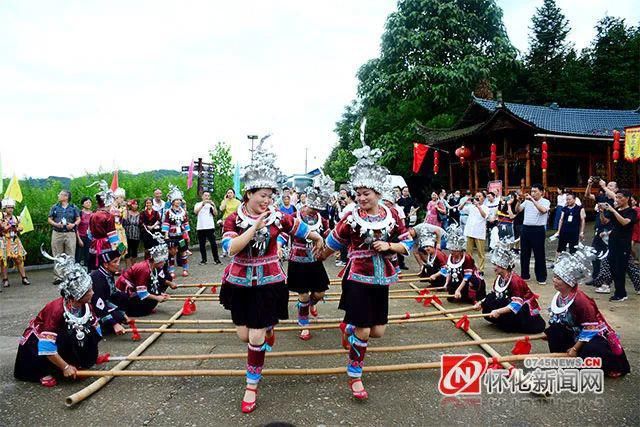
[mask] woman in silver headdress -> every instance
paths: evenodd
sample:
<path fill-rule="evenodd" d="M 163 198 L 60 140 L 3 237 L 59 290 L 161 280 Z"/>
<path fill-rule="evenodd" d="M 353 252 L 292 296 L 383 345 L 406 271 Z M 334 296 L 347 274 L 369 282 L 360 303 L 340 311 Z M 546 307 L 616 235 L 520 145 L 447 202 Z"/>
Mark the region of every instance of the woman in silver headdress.
<path fill-rule="evenodd" d="M 98 321 L 93 311 L 90 302 L 93 295 L 91 279 L 82 266 L 64 253 L 54 259 L 43 251 L 43 255 L 55 262 L 56 277 L 62 278 L 59 287 L 62 296 L 48 303 L 29 324 L 20 341 L 14 368 L 14 377 L 19 380 L 37 382 L 47 387 L 54 387 L 57 383 L 56 377 L 75 378 L 77 370 L 81 368 L 87 369 L 95 364 L 98 354 L 98 343 L 102 337 Z"/>
<path fill-rule="evenodd" d="M 513 240 L 504 239 L 497 242 L 491 253 L 491 262 L 495 265 L 496 278 L 492 290 L 483 300 L 476 303 L 475 309 L 488 314 L 486 319 L 506 332 L 539 333 L 545 329 L 545 322 L 540 313 L 540 307 L 537 300 L 537 295 L 533 293 L 525 281 L 512 270 L 516 264 L 517 256 L 513 250 Z"/>
<path fill-rule="evenodd" d="M 176 265 L 182 267 L 182 276 L 185 277 L 189 276 L 189 265 L 188 258 L 190 254 L 189 248 L 190 238 L 189 239 L 190 225 L 186 209 L 183 206 L 183 194 L 176 186 L 170 185 L 170 189 L 168 196 L 170 203 L 170 208 L 165 211 L 161 230 L 171 249 L 169 263 L 169 270 L 172 278 L 175 278 L 175 271 Z"/>
<path fill-rule="evenodd" d="M 605 374 L 612 377 L 617 377 L 630 373 L 630 367 L 618 335 L 608 323 L 598 308 L 594 300 L 587 296 L 578 286 L 591 278 L 592 260 L 596 258 L 596 251 L 590 247 L 580 245 L 577 251 L 573 254 L 566 252 L 561 253 L 554 267 L 553 285 L 557 292 L 552 299 L 549 310 L 550 314 L 549 327 L 545 330 L 550 352 L 566 352 L 569 356 L 585 358 L 590 357 L 601 358 L 602 368 Z"/>
<path fill-rule="evenodd" d="M 266 352 L 273 346 L 275 338 L 273 328 L 281 319 L 288 319 L 288 303 L 289 293 L 285 283 L 286 277 L 279 261 L 277 239 L 281 233 L 300 239 L 307 239 L 314 242 L 314 253 L 318 253 L 324 245 L 322 236 L 309 228 L 307 224 L 299 219 L 279 212 L 273 207 L 272 198 L 278 186 L 277 182 L 278 170 L 275 164 L 275 155 L 265 150 L 261 144 L 254 150 L 253 163 L 245 170 L 244 179 L 245 191 L 244 200 L 236 212 L 226 218 L 223 229 L 222 248 L 233 258 L 223 274 L 220 301 L 225 308 L 230 311 L 240 339 L 248 344 L 246 380 L 247 384 L 241 407 L 243 413 L 250 413 L 256 408 L 257 388 L 260 380 Z"/>
<path fill-rule="evenodd" d="M 314 257 L 312 244 L 310 240 L 294 237 L 291 242 L 291 247 L 288 258 L 287 285 L 289 291 L 298 293 L 299 299 L 297 304 L 298 312 L 298 325 L 303 326 L 309 325 L 309 315 L 317 317 L 318 313 L 316 304 L 323 299 L 325 291 L 329 288 L 329 278 L 322 262 Z M 325 237 L 330 233 L 329 221 L 321 216 L 320 211 L 325 211 L 330 197 L 334 190 L 334 181 L 328 176 L 318 177 L 316 186 L 306 188 L 305 192 L 306 196 L 304 203 L 295 215 L 298 220 L 305 223 L 309 229 Z M 312 337 L 309 329 L 303 329 L 299 336 L 303 340 L 308 340 Z M 288 240 L 287 235 L 282 235 L 278 237 L 278 246 L 285 246 Z"/>
<path fill-rule="evenodd" d="M 369 397 L 362 381 L 362 371 L 369 338 L 379 338 L 383 336 L 388 322 L 388 306 L 389 286 L 397 282 L 398 274 L 391 260 L 396 253 L 405 256 L 410 253 L 413 241 L 396 211 L 380 203 L 381 196 L 384 191 L 388 170 L 375 162 L 380 158 L 382 151 L 365 146 L 354 151 L 357 161 L 350 171 L 352 188 L 357 192 L 358 206 L 344 216 L 329 235 L 326 242 L 328 247 L 323 256 L 328 256 L 333 252 L 348 248 L 348 262 L 342 273 L 342 291 L 339 308 L 345 311 L 344 321 L 341 326 L 343 333 L 343 346 L 349 350 L 347 373 L 349 377 L 349 386 L 354 397 L 361 400 Z"/>
<path fill-rule="evenodd" d="M 479 272 L 471 255 L 466 252 L 466 238 L 461 227 L 456 224 L 452 224 L 447 229 L 447 247 L 450 251 L 446 265 L 446 269 L 442 271 L 446 275 L 445 285 L 449 294 L 454 296 L 447 299 L 451 302 L 456 302 L 475 303 L 486 296 L 486 288 L 484 278 Z"/>
<path fill-rule="evenodd" d="M 410 229 L 410 232 L 414 238 L 414 246 L 417 250 L 414 253 L 416 259 L 421 267 L 419 277 L 426 278 L 429 282 L 429 287 L 439 287 L 444 286 L 445 282 L 446 273 L 447 255 L 439 249 L 441 237 L 444 233 L 443 228 L 425 223 L 421 223 Z"/>

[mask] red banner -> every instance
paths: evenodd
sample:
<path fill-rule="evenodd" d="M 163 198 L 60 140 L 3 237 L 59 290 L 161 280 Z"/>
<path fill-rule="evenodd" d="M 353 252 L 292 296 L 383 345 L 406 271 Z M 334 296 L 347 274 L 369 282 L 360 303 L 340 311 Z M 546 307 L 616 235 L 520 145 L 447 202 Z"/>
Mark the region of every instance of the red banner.
<path fill-rule="evenodd" d="M 423 162 L 428 152 L 429 148 L 426 144 L 414 143 L 413 154 L 413 172 L 417 174 L 420 170 Z"/>

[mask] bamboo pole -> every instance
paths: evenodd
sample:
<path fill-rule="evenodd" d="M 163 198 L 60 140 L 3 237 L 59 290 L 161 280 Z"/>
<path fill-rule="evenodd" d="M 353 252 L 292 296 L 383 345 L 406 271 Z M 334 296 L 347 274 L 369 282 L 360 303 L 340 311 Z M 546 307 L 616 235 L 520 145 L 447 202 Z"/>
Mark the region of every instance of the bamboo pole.
<path fill-rule="evenodd" d="M 180 284 L 177 285 L 178 288 L 201 288 L 205 287 L 221 286 L 222 282 L 206 282 L 202 283 Z M 416 278 L 421 273 L 405 273 L 400 276 L 398 283 L 408 283 L 410 278 Z M 334 278 L 330 280 L 330 284 L 339 284 L 342 282 L 342 278 Z"/>
<path fill-rule="evenodd" d="M 175 376 L 179 377 L 194 376 L 246 376 L 246 370 L 219 369 L 194 369 L 190 370 L 155 370 L 119 371 L 81 370 L 77 372 L 77 377 L 105 377 L 109 376 L 146 377 L 164 377 Z M 344 374 L 345 367 L 338 367 L 334 368 L 302 368 L 280 369 L 264 369 L 261 375 L 268 376 L 322 375 L 335 375 Z M 363 371 L 367 373 L 409 371 L 431 369 L 437 369 L 441 368 L 441 361 L 433 362 L 400 364 L 371 366 L 364 366 Z M 564 358 L 571 357 L 566 353 L 544 353 L 540 354 L 500 356 L 496 359 L 501 364 L 529 359 L 546 358 Z M 487 358 L 487 364 L 492 362 L 492 358 Z"/>
<path fill-rule="evenodd" d="M 367 353 L 378 353 L 411 351 L 472 346 L 482 343 L 488 344 L 509 343 L 519 341 L 527 338 L 530 340 L 538 340 L 544 338 L 545 334 L 535 334 L 537 335 L 484 339 L 480 342 L 471 341 L 467 340 L 461 341 L 438 343 L 418 344 L 399 346 L 369 347 Z M 109 361 L 129 360 L 134 361 L 169 361 L 202 360 L 239 359 L 245 359 L 247 355 L 245 351 L 241 353 L 230 353 L 187 355 L 161 355 L 139 356 L 132 357 L 126 356 L 110 356 Z M 337 349 L 311 350 L 272 352 L 267 352 L 266 356 L 271 358 L 310 356 L 312 357 L 323 356 L 339 355 L 348 353 L 348 350 L 341 348 Z"/>
<path fill-rule="evenodd" d="M 446 313 L 458 313 L 470 311 L 474 311 L 473 306 L 466 306 L 459 308 L 446 310 L 443 312 L 436 311 L 432 312 L 428 312 L 408 313 L 387 316 L 389 320 L 428 317 L 439 316 Z M 170 323 L 174 324 L 233 324 L 232 319 L 185 319 L 181 320 L 175 320 Z M 310 319 L 310 323 L 332 323 L 341 322 L 344 318 L 322 318 L 318 319 Z M 169 321 L 153 319 L 135 319 L 136 324 L 161 324 L 168 323 Z M 281 320 L 279 324 L 297 324 L 297 320 L 291 319 L 286 320 Z"/>
<path fill-rule="evenodd" d="M 479 344 L 482 349 L 490 355 L 494 357 L 501 357 L 501 355 L 492 347 L 488 344 Z M 482 341 L 482 337 L 479 336 L 471 327 L 463 331 L 469 336 L 476 342 Z M 435 307 L 441 312 L 445 310 L 443 306 L 434 301 L 431 301 L 431 304 Z M 507 362 L 501 362 L 502 366 L 507 369 L 509 369 L 513 366 Z M 458 320 L 450 314 L 445 314 L 445 316 L 450 318 L 452 322 L 453 321 Z M 418 289 L 414 284 L 410 284 L 411 288 Z"/>
<path fill-rule="evenodd" d="M 137 328 L 138 333 L 156 333 L 199 334 L 237 333 L 236 328 L 211 328 L 207 329 L 189 328 L 159 329 L 153 328 Z M 482 318 L 488 315 L 480 313 L 481 314 L 475 314 L 459 316 L 448 315 L 447 317 L 435 317 L 408 319 L 401 319 L 389 320 L 387 324 L 423 323 L 426 322 L 432 322 L 454 320 L 459 320 L 466 316 L 468 319 L 477 318 Z M 281 332 L 298 331 L 303 329 L 308 330 L 336 329 L 340 327 L 340 323 L 330 323 L 326 324 L 300 326 L 300 325 L 276 327 L 275 331 Z M 132 332 L 132 329 L 124 329 L 128 333 Z"/>
<path fill-rule="evenodd" d="M 103 371 L 100 378 L 79 391 L 65 398 L 66 407 L 70 407 L 82 401 L 98 391 L 107 384 L 116 376 L 118 372 L 122 372 L 133 362 L 126 360 L 119 363 L 108 371 Z M 139 345 L 134 351 L 130 353 L 129 357 L 139 356 L 159 338 L 163 334 L 159 332 L 150 336 Z M 170 322 L 166 323 L 159 328 L 159 331 L 163 331 L 170 327 L 173 321 L 177 320 L 182 314 L 182 307 L 169 320 Z M 201 294 L 206 289 L 202 288 L 197 291 L 194 296 Z"/>
<path fill-rule="evenodd" d="M 388 297 L 390 299 L 409 300 L 424 297 L 434 297 L 445 298 L 452 297 L 452 295 L 447 293 L 431 293 L 424 295 L 399 295 L 393 294 Z M 210 295 L 206 295 L 200 296 L 196 298 L 187 296 L 176 296 L 174 295 L 169 297 L 168 301 L 178 301 L 193 300 L 197 302 L 200 301 L 219 301 L 219 296 Z M 328 298 L 324 298 L 323 301 L 328 302 L 336 302 L 340 301 L 340 298 L 334 297 L 330 297 Z M 289 302 L 298 302 L 298 297 L 289 297 Z"/>

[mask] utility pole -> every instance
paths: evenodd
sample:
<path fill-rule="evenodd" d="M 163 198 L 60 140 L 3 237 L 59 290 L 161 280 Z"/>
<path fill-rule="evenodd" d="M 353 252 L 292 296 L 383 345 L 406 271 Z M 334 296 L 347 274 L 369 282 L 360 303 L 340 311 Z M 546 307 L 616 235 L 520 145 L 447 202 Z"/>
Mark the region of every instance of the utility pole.
<path fill-rule="evenodd" d="M 251 164 L 253 164 L 254 146 L 255 140 L 259 139 L 258 138 L 258 135 L 247 135 L 247 137 L 250 141 L 251 139 Z"/>

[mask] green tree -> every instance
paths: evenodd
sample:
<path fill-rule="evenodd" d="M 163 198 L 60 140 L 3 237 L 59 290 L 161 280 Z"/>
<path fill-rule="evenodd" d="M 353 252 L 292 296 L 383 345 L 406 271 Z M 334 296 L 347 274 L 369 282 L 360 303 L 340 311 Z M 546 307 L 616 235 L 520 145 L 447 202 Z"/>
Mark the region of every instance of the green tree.
<path fill-rule="evenodd" d="M 623 109 L 636 109 L 640 103 L 639 91 L 640 69 L 640 27 L 626 27 L 624 19 L 607 16 L 598 22 L 596 29 L 596 35 L 590 50 L 590 57 L 593 76 L 590 82 L 592 96 L 591 103 L 602 108 Z"/>
<path fill-rule="evenodd" d="M 470 94 L 481 80 L 497 88 L 513 83 L 513 71 L 516 66 L 516 51 L 510 43 L 502 22 L 502 12 L 493 0 L 399 0 L 396 12 L 389 14 L 382 39 L 380 56 L 365 63 L 358 72 L 358 100 L 347 107 L 336 127 L 338 146 L 327 159 L 325 170 L 333 172 L 335 178 L 346 176 L 350 158 L 344 153 L 360 145 L 358 128 L 361 117 L 367 116 L 366 142 L 373 146 L 383 148 L 385 154 L 382 161 L 393 173 L 407 174 L 411 164 L 411 142 L 419 138 L 415 126 L 416 119 L 424 124 L 439 114 L 460 114 L 468 104 Z"/>
<path fill-rule="evenodd" d="M 212 196 L 213 200 L 218 204 L 223 198 L 228 188 L 233 188 L 233 169 L 234 169 L 230 146 L 226 142 L 219 141 L 209 153 L 213 167 L 214 180 L 215 190 Z"/>
<path fill-rule="evenodd" d="M 543 6 L 537 9 L 532 21 L 529 51 L 526 58 L 526 62 L 528 69 L 529 90 L 531 91 L 530 101 L 536 103 L 542 103 L 554 101 L 558 101 L 558 83 L 569 54 L 573 50 L 567 41 L 567 36 L 570 30 L 569 23 L 554 0 L 544 0 Z"/>

